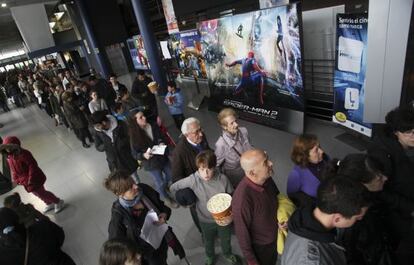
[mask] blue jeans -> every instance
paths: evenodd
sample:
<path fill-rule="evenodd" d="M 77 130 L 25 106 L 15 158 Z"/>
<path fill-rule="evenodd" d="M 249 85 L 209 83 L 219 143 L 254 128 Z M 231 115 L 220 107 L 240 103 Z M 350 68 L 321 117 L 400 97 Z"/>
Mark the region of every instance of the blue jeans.
<path fill-rule="evenodd" d="M 154 179 L 155 185 L 156 185 L 156 189 L 162 198 L 168 198 L 169 196 L 165 190 L 168 184 L 171 180 L 171 166 L 169 160 L 164 166 L 163 168 L 159 169 L 149 170 Z"/>

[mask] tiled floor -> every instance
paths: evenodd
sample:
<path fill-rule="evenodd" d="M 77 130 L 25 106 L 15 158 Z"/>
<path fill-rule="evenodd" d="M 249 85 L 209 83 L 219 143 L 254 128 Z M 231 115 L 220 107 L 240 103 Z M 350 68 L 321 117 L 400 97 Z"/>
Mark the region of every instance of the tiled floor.
<path fill-rule="evenodd" d="M 22 141 L 23 147 L 31 151 L 48 177 L 46 187 L 65 200 L 68 205 L 66 209 L 57 215 L 49 214 L 51 218 L 64 228 L 66 235 L 66 239 L 63 249 L 72 256 L 78 265 L 98 265 L 98 256 L 101 245 L 106 239 L 111 206 L 115 197 L 103 188 L 102 181 L 109 174 L 104 154 L 97 152 L 94 148 L 84 149 L 73 133 L 62 127 L 55 127 L 52 119 L 34 105 L 24 109 L 19 109 L 0 115 L 0 123 L 6 124 L 0 131 L 0 136 L 17 135 Z M 291 145 L 294 135 L 259 125 L 241 121 L 242 126 L 247 126 L 254 146 L 267 150 L 275 164 L 275 180 L 282 193 L 286 188 L 286 177 L 292 166 L 289 156 Z M 169 222 L 184 246 L 191 264 L 203 264 L 204 257 L 201 239 L 192 222 L 188 209 L 179 208 L 175 210 Z M 334 137 L 342 133 L 342 129 L 325 122 L 314 120 L 307 120 L 306 132 L 315 133 L 320 137 L 322 146 L 331 157 L 341 157 L 345 154 L 356 150 L 338 141 Z M 212 148 L 220 133 L 216 120 L 216 114 L 207 111 L 205 107 L 198 111 L 186 109 L 186 116 L 194 115 L 200 119 L 210 144 Z M 17 187 L 12 192 L 17 191 L 21 194 L 23 201 L 32 203 L 37 209 L 43 209 L 44 205 L 41 201 L 32 195 L 25 192 L 22 187 Z M 159 106 L 161 115 L 173 136 L 177 137 L 179 133 L 173 125 L 172 119 L 167 115 L 165 106 L 160 102 Z M 169 265 L 186 264 L 169 252 Z M 141 178 L 144 182 L 152 184 L 151 178 L 144 172 L 140 172 Z M 184 86 L 187 98 L 191 98 L 195 90 Z M 233 236 L 233 244 L 235 253 L 240 253 L 236 240 Z M 226 264 L 222 258 L 215 264 Z M 2 202 L 5 195 L 0 196 L 0 205 Z"/>

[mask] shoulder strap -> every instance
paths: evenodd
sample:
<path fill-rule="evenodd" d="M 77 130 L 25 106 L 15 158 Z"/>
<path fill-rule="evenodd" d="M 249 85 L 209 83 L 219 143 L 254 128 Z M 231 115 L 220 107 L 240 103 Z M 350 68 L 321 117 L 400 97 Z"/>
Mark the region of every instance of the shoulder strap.
<path fill-rule="evenodd" d="M 143 194 L 141 200 L 145 207 L 147 207 L 150 211 L 151 209 L 153 210 L 158 214 L 156 215 L 160 214 L 160 211 L 147 196 Z"/>
<path fill-rule="evenodd" d="M 24 265 L 27 265 L 28 263 L 29 246 L 29 229 L 26 229 L 26 243 L 25 254 Z"/>

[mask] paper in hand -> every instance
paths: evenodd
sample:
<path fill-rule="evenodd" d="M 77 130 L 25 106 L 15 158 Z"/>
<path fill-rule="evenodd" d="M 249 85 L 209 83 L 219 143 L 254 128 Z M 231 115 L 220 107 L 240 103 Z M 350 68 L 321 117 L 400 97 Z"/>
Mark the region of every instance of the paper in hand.
<path fill-rule="evenodd" d="M 147 214 L 142 228 L 141 231 L 140 237 L 148 243 L 155 249 L 158 249 L 168 228 L 168 224 L 163 224 L 159 225 L 153 223 L 159 221 L 158 215 L 152 210 L 150 210 Z"/>
<path fill-rule="evenodd" d="M 166 147 L 168 146 L 164 145 L 156 145 L 152 147 L 151 152 L 152 155 L 164 155 L 165 153 Z"/>

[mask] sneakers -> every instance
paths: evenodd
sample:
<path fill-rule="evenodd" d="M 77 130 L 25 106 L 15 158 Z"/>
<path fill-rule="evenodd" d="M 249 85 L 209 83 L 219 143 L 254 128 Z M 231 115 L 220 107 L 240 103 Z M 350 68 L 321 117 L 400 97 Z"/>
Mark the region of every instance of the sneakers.
<path fill-rule="evenodd" d="M 214 265 L 214 257 L 206 257 L 205 261 L 205 265 Z"/>
<path fill-rule="evenodd" d="M 85 143 L 84 143 L 81 145 L 85 148 L 89 148 L 91 146 L 89 144 Z"/>
<path fill-rule="evenodd" d="M 53 209 L 54 209 L 55 205 L 55 204 L 52 203 L 48 205 L 44 208 L 43 212 L 44 214 L 48 212 Z"/>
<path fill-rule="evenodd" d="M 54 211 L 55 213 L 59 213 L 64 207 L 65 206 L 64 204 L 64 200 L 60 200 L 58 203 L 54 204 Z"/>
<path fill-rule="evenodd" d="M 238 259 L 236 255 L 231 254 L 231 255 L 224 256 L 225 260 L 230 264 L 233 265 L 239 264 Z"/>

